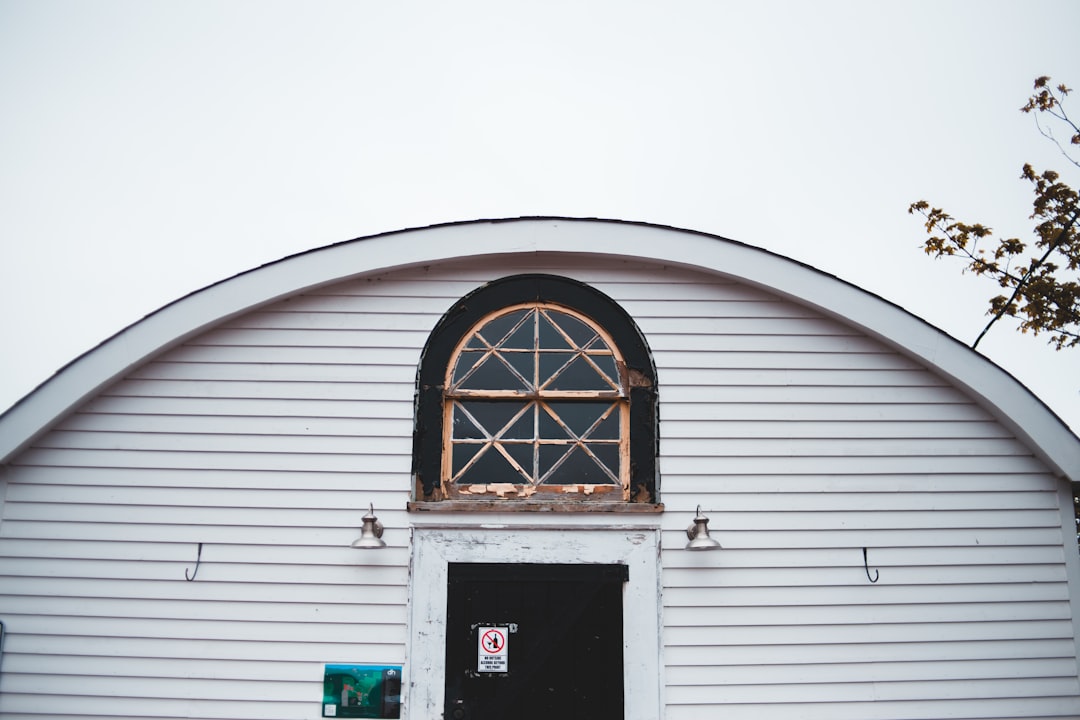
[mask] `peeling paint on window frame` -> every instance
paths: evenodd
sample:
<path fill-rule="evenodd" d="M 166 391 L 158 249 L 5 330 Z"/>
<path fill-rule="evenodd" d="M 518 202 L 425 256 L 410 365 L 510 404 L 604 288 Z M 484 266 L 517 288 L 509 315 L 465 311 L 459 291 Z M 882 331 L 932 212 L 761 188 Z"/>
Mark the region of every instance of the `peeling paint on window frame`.
<path fill-rule="evenodd" d="M 450 499 L 481 496 L 491 493 L 500 499 L 525 498 L 546 494 L 569 496 L 581 495 L 583 500 L 598 498 L 608 499 L 611 494 L 618 493 L 618 500 L 629 501 L 629 426 L 628 375 L 624 361 L 617 345 L 607 332 L 588 317 L 568 307 L 549 302 L 532 302 L 497 309 L 482 317 L 460 339 L 447 366 L 444 384 L 443 458 L 440 478 L 443 496 Z M 618 408 L 618 471 L 613 483 L 583 483 L 567 484 L 545 483 L 542 478 L 533 477 L 527 482 L 464 483 L 455 481 L 452 460 L 454 443 L 452 418 L 456 401 L 465 399 L 487 401 L 507 400 L 538 404 L 537 413 L 547 410 L 547 401 L 608 401 Z M 551 310 L 576 318 L 597 334 L 613 357 L 616 371 L 617 390 L 554 390 L 546 387 L 552 380 L 540 383 L 538 360 L 534 364 L 534 378 L 525 380 L 534 387 L 530 390 L 468 390 L 453 386 L 453 379 L 462 352 L 474 335 L 490 322 L 518 310 L 539 311 Z M 568 436 L 575 434 L 557 412 L 548 411 L 552 419 L 566 430 Z M 533 437 L 533 448 L 547 444 L 585 444 L 561 442 L 552 443 L 550 438 Z M 494 450 L 504 454 L 510 463 L 516 466 L 515 461 L 503 452 L 500 442 L 493 443 Z M 545 349 L 539 346 L 539 339 L 535 337 L 531 352 L 537 355 Z"/>
<path fill-rule="evenodd" d="M 663 507 L 658 501 L 657 463 L 658 433 L 656 370 L 647 343 L 630 316 L 608 296 L 584 283 L 553 275 L 528 274 L 506 277 L 489 283 L 464 296 L 449 309 L 429 336 L 418 370 L 413 453 L 413 501 L 409 503 L 409 510 L 596 511 L 659 512 Z M 585 319 L 592 328 L 597 329 L 616 355 L 620 386 L 619 393 L 626 405 L 620 420 L 621 456 L 619 485 L 581 484 L 530 486 L 535 492 L 523 492 L 524 484 L 497 482 L 470 486 L 466 492 L 447 486 L 449 405 L 454 396 L 447 393 L 452 365 L 472 331 L 488 319 L 518 307 L 546 306 Z M 503 391 L 507 397 L 520 394 Z"/>

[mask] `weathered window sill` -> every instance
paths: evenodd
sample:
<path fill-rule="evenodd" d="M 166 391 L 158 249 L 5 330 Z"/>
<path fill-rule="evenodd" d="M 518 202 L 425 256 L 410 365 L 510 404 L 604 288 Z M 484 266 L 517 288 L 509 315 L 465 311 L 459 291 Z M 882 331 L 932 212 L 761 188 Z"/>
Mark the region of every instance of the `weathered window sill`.
<path fill-rule="evenodd" d="M 658 514 L 664 511 L 664 503 L 638 503 L 591 501 L 584 502 L 567 500 L 559 501 L 528 501 L 516 499 L 504 500 L 454 500 L 427 502 L 423 501 L 412 501 L 407 504 L 407 511 L 412 512 L 434 512 L 438 513 L 459 512 L 520 512 L 543 513 L 647 513 Z"/>

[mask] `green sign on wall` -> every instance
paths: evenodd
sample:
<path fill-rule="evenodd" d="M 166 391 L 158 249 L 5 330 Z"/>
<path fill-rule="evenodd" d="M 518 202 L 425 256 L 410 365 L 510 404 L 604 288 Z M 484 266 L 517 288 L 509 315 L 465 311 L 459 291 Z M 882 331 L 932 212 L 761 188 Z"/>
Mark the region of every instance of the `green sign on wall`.
<path fill-rule="evenodd" d="M 401 666 L 377 665 L 357 665 L 336 664 L 325 666 L 322 717 L 371 718 L 400 718 Z"/>

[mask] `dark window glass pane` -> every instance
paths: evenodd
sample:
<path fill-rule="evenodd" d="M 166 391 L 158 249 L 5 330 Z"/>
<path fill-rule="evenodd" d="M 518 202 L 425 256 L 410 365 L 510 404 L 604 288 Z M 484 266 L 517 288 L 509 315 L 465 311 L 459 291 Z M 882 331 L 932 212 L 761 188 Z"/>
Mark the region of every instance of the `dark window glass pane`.
<path fill-rule="evenodd" d="M 538 338 L 539 348 L 543 350 L 569 350 L 573 347 L 567 342 L 565 337 L 553 326 L 546 316 L 541 315 L 539 319 Z"/>
<path fill-rule="evenodd" d="M 612 355 L 589 355 L 590 359 L 616 388 L 620 388 L 620 382 L 615 359 Z"/>
<path fill-rule="evenodd" d="M 574 358 L 574 354 L 567 352 L 559 353 L 549 352 L 539 353 L 539 377 L 541 386 L 545 385 L 549 379 L 561 369 L 566 364 Z"/>
<path fill-rule="evenodd" d="M 502 446 L 507 452 L 521 467 L 529 476 L 529 480 L 532 480 L 535 473 L 534 460 L 534 452 L 536 446 L 532 443 L 503 443 Z"/>
<path fill-rule="evenodd" d="M 456 476 L 475 455 L 482 449 L 491 446 L 481 443 L 472 443 L 468 444 L 453 444 L 452 471 L 452 475 Z"/>
<path fill-rule="evenodd" d="M 527 381 L 527 385 L 531 388 L 534 381 L 535 358 L 534 353 L 530 352 L 507 352 L 501 353 L 502 358 L 507 362 Z"/>
<path fill-rule="evenodd" d="M 520 440 L 532 440 L 535 436 L 535 418 L 536 406 L 534 402 L 531 408 L 518 419 L 513 424 L 502 436 L 503 439 Z"/>
<path fill-rule="evenodd" d="M 499 344 L 531 310 L 519 310 L 494 318 L 481 327 L 479 332 L 487 341 L 493 345 Z M 526 327 L 532 323 L 525 322 Z"/>
<path fill-rule="evenodd" d="M 532 350 L 535 346 L 535 331 L 534 322 L 531 318 L 524 322 L 509 335 L 501 345 L 501 347 L 513 349 L 525 349 Z"/>
<path fill-rule="evenodd" d="M 619 477 L 619 467 L 620 453 L 618 444 L 614 443 L 607 444 L 593 443 L 587 443 L 588 450 L 611 472 L 615 479 Z M 611 477 L 607 477 L 605 482 L 615 482 Z"/>
<path fill-rule="evenodd" d="M 453 413 L 453 422 L 452 437 L 456 439 L 485 439 L 487 436 L 468 416 L 463 410 L 460 404 L 455 403 Z"/>
<path fill-rule="evenodd" d="M 538 450 L 538 478 L 543 478 L 562 457 L 575 446 L 571 444 L 562 445 L 540 444 Z"/>
<path fill-rule="evenodd" d="M 545 389 L 554 390 L 587 390 L 610 391 L 615 389 L 583 358 L 579 356 L 560 372 L 546 385 Z"/>
<path fill-rule="evenodd" d="M 546 404 L 574 434 L 580 437 L 587 432 L 590 428 L 613 403 L 605 401 L 597 402 L 548 401 Z M 549 435 L 542 433 L 541 437 L 561 437 L 565 435 Z"/>
<path fill-rule="evenodd" d="M 606 350 L 610 350 L 610 348 L 603 338 L 598 335 L 582 348 L 584 349 L 592 351 Z"/>
<path fill-rule="evenodd" d="M 589 438 L 596 440 L 617 440 L 620 436 L 620 431 L 621 427 L 619 410 L 616 408 L 590 433 Z"/>
<path fill-rule="evenodd" d="M 493 436 L 498 434 L 513 418 L 516 414 L 524 409 L 527 403 L 511 401 L 462 401 L 458 404 L 462 406 L 479 422 L 481 427 Z M 455 433 L 458 425 L 455 420 Z M 525 412 L 526 416 L 531 416 L 531 413 Z M 455 434 L 454 438 L 467 436 L 459 436 Z"/>
<path fill-rule="evenodd" d="M 488 450 L 478 457 L 475 463 L 456 481 L 461 484 L 477 484 L 510 483 L 521 484 L 526 481 L 501 454 L 494 446 L 487 446 Z"/>
<path fill-rule="evenodd" d="M 546 484 L 570 485 L 575 484 L 611 484 L 611 480 L 599 465 L 586 453 L 574 446 L 564 461 L 542 482 Z"/>
<path fill-rule="evenodd" d="M 566 430 L 551 414 L 555 410 L 542 409 L 539 413 L 538 429 L 539 431 L 539 438 L 546 439 L 565 439 L 570 437 Z"/>
<path fill-rule="evenodd" d="M 465 346 L 465 349 L 486 349 L 487 345 L 478 335 L 474 334 L 469 340 Z"/>
<path fill-rule="evenodd" d="M 482 362 L 475 372 L 459 385 L 460 389 L 479 390 L 515 390 L 524 391 L 526 387 L 497 356 L 491 356 Z"/>
<path fill-rule="evenodd" d="M 598 336 L 594 330 L 580 320 L 573 316 L 553 310 L 549 310 L 549 315 L 555 323 L 559 325 L 564 332 L 573 340 L 577 347 L 584 347 L 589 343 L 595 340 Z"/>
<path fill-rule="evenodd" d="M 485 354 L 481 351 L 475 351 L 467 350 L 460 353 L 454 371 L 452 379 L 452 383 L 457 384 Z"/>

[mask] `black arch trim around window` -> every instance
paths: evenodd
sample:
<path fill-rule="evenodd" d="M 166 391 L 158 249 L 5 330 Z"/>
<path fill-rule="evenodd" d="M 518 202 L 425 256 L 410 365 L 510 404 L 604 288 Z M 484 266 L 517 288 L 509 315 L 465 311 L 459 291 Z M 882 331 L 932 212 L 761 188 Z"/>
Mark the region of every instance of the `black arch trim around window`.
<path fill-rule="evenodd" d="M 623 355 L 628 370 L 630 414 L 630 497 L 634 503 L 658 503 L 656 458 L 658 447 L 657 380 L 651 353 L 643 336 L 631 317 L 610 297 L 583 283 L 554 275 L 524 274 L 495 280 L 473 291 L 456 302 L 440 320 L 429 337 L 421 358 L 418 374 L 413 452 L 413 470 L 416 500 L 423 502 L 439 501 L 443 429 L 443 397 L 445 377 L 452 353 L 466 333 L 486 315 L 503 307 L 530 302 L 548 302 L 568 307 L 589 317 L 608 332 Z"/>

